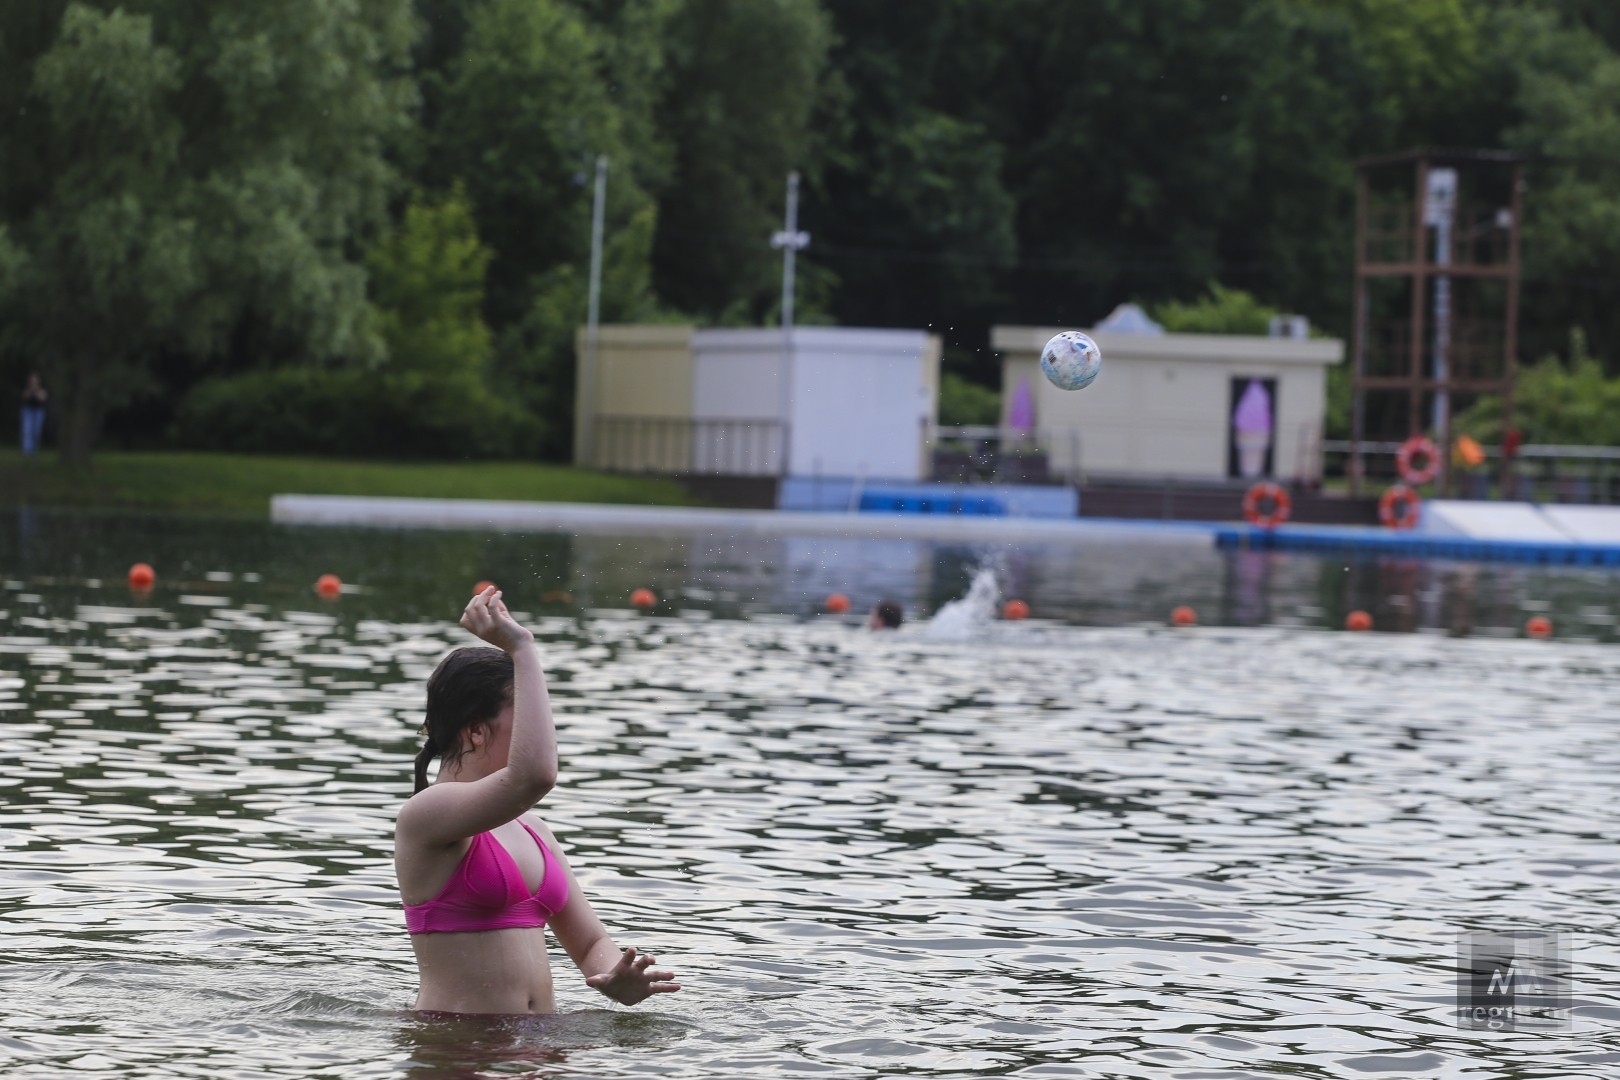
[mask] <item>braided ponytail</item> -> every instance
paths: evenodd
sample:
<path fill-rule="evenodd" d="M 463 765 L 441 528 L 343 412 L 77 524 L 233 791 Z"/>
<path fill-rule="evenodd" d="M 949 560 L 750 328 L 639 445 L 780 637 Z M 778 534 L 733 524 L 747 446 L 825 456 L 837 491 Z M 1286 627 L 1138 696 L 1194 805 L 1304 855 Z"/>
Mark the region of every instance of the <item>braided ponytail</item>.
<path fill-rule="evenodd" d="M 425 743 L 422 750 L 415 758 L 415 792 L 420 792 L 429 786 L 427 775 L 428 764 L 438 754 L 430 737 Z"/>

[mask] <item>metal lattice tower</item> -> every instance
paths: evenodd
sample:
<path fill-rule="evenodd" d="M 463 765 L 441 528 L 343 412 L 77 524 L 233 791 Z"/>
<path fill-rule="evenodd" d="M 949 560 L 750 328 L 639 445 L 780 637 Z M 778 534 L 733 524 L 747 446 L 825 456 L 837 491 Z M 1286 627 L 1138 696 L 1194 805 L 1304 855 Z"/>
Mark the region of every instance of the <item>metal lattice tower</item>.
<path fill-rule="evenodd" d="M 1358 160 L 1355 280 L 1351 343 L 1354 391 L 1349 476 L 1352 495 L 1359 493 L 1364 476 L 1363 445 L 1373 427 L 1376 439 L 1400 439 L 1429 432 L 1440 449 L 1440 492 L 1450 493 L 1451 417 L 1459 401 L 1496 393 L 1502 400 L 1504 432 L 1511 427 L 1517 347 L 1524 156 L 1504 151 L 1471 149 L 1419 149 Z M 1504 491 L 1511 459 L 1504 453 L 1501 463 Z"/>

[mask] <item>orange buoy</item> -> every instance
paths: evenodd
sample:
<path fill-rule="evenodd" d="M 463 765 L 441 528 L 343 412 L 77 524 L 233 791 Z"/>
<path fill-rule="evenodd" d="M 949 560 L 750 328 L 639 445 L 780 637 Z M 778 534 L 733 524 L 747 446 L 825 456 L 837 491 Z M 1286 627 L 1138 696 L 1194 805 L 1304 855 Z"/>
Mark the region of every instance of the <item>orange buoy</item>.
<path fill-rule="evenodd" d="M 482 593 L 487 589 L 497 587 L 494 582 L 486 580 L 480 580 L 473 586 L 472 595 L 476 596 Z"/>
<path fill-rule="evenodd" d="M 559 590 L 546 591 L 542 593 L 541 600 L 544 603 L 554 603 L 569 604 L 573 602 L 573 598 L 570 592 Z"/>
<path fill-rule="evenodd" d="M 825 599 L 824 606 L 826 611 L 833 614 L 843 614 L 849 610 L 851 605 L 850 599 L 844 594 L 834 592 Z"/>
<path fill-rule="evenodd" d="M 1003 605 L 1002 614 L 1004 619 L 1014 621 L 1026 619 L 1030 613 L 1029 605 L 1021 599 L 1010 599 Z"/>
<path fill-rule="evenodd" d="M 1196 626 L 1197 618 L 1195 610 L 1189 606 L 1181 605 L 1173 609 L 1170 616 L 1171 623 L 1176 626 Z"/>
<path fill-rule="evenodd" d="M 630 603 L 635 607 L 644 609 L 654 607 L 657 602 L 657 597 L 651 590 L 644 587 L 634 589 L 630 596 Z"/>
<path fill-rule="evenodd" d="M 1551 638 L 1553 631 L 1553 625 L 1550 619 L 1544 616 L 1539 615 L 1529 618 L 1525 625 L 1525 633 L 1530 637 L 1540 639 Z"/>
<path fill-rule="evenodd" d="M 1345 628 L 1350 631 L 1370 631 L 1373 626 L 1373 620 L 1368 612 L 1361 610 L 1352 610 L 1345 618 Z"/>
<path fill-rule="evenodd" d="M 151 589 L 155 581 L 155 571 L 150 565 L 143 562 L 139 562 L 131 566 L 128 572 L 128 582 L 130 587 L 137 590 Z"/>
<path fill-rule="evenodd" d="M 320 575 L 315 584 L 315 590 L 322 597 L 328 599 L 335 599 L 342 593 L 342 580 L 335 574 L 327 573 Z"/>

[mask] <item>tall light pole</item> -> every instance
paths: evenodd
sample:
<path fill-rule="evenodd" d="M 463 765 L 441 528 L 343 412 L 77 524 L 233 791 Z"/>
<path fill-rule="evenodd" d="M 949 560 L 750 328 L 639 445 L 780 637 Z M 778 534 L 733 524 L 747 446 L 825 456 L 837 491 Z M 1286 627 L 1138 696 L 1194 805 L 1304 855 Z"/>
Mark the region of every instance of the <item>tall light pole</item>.
<path fill-rule="evenodd" d="M 1436 383 L 1443 387 L 1450 377 L 1451 313 L 1451 280 L 1445 271 L 1452 263 L 1452 236 L 1457 203 L 1458 171 L 1454 168 L 1436 168 L 1428 169 L 1424 223 L 1434 228 L 1434 265 L 1441 270 L 1434 277 L 1433 312 L 1433 372 Z M 1431 423 L 1438 446 L 1440 459 L 1437 463 L 1442 494 L 1449 494 L 1450 482 L 1449 450 L 1451 406 L 1447 390 L 1438 387 L 1432 400 Z"/>
<path fill-rule="evenodd" d="M 579 393 L 583 403 L 581 418 L 581 454 L 576 454 L 578 464 L 597 464 L 594 438 L 597 402 L 596 398 L 600 295 L 605 205 L 605 195 L 608 159 L 600 154 L 596 160 L 591 236 L 586 345 L 586 361 Z"/>
<path fill-rule="evenodd" d="M 795 288 L 795 254 L 810 244 L 810 235 L 797 228 L 800 175 L 796 170 L 788 174 L 784 227 L 771 237 L 771 247 L 783 249 L 783 274 L 781 320 L 783 334 L 781 376 L 782 381 L 780 414 L 782 427 L 781 456 L 781 475 L 788 475 L 789 453 L 789 419 L 791 411 L 791 391 L 793 344 L 792 338 Z"/>

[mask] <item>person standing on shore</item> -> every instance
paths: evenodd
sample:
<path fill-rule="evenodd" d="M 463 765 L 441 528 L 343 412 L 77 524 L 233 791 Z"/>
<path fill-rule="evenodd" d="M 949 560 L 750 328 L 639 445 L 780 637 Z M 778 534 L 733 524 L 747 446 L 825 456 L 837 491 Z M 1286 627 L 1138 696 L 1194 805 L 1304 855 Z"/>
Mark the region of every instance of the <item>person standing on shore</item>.
<path fill-rule="evenodd" d="M 29 374 L 21 399 L 21 448 L 24 455 L 32 455 L 38 451 L 45 421 L 48 399 L 48 393 L 43 386 L 38 373 Z"/>

